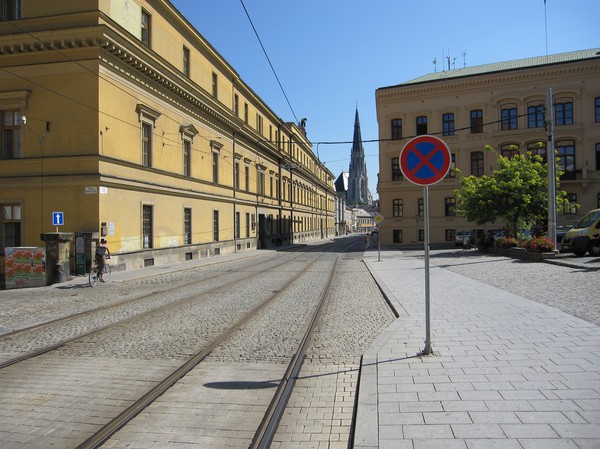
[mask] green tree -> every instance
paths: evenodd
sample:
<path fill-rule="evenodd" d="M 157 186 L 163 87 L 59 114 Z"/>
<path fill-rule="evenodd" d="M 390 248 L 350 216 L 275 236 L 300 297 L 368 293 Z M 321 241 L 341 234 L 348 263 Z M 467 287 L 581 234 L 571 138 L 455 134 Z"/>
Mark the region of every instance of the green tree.
<path fill-rule="evenodd" d="M 455 191 L 457 202 L 457 212 L 465 216 L 468 220 L 479 224 L 494 223 L 501 219 L 508 227 L 510 234 L 516 237 L 518 230 L 523 227 L 537 227 L 547 219 L 548 211 L 548 167 L 541 157 L 528 152 L 524 155 L 518 154 L 510 158 L 498 155 L 498 169 L 493 172 L 491 176 L 475 177 L 477 176 L 460 177 L 461 188 Z M 567 207 L 568 203 L 565 192 L 558 191 L 560 173 L 557 168 L 556 175 L 557 199 L 557 209 Z M 495 152 L 489 145 L 485 150 Z"/>

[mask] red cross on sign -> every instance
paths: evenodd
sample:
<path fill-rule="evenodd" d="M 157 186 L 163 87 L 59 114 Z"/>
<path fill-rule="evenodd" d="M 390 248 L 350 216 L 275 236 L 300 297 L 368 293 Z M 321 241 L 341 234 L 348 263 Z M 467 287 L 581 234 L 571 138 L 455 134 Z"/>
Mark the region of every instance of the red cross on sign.
<path fill-rule="evenodd" d="M 445 142 L 435 136 L 423 135 L 414 138 L 408 141 L 400 153 L 400 167 L 404 177 L 413 183 L 422 186 L 427 186 L 437 183 L 445 177 L 449 170 L 451 162 L 451 154 L 449 149 Z"/>

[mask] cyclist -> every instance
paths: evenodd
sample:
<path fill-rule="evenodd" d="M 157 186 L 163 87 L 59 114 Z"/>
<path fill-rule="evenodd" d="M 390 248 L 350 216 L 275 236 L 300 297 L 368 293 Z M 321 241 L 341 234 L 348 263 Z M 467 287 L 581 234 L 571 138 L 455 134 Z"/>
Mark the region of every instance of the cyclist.
<path fill-rule="evenodd" d="M 97 246 L 95 255 L 96 263 L 98 267 L 99 279 L 102 280 L 102 276 L 104 272 L 106 263 L 106 257 L 110 258 L 110 251 L 107 245 L 107 239 L 102 238 Z"/>

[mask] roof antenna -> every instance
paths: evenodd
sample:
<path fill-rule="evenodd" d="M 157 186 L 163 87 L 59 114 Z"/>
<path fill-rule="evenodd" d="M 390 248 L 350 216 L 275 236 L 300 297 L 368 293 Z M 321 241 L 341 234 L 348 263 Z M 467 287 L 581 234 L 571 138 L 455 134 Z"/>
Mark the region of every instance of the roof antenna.
<path fill-rule="evenodd" d="M 467 52 L 465 51 L 462 52 L 463 60 L 463 68 L 466 67 L 466 58 Z"/>
<path fill-rule="evenodd" d="M 547 0 L 544 0 L 544 6 L 545 24 L 545 36 L 546 52 L 546 56 L 548 56 L 548 35 L 547 20 L 546 1 Z"/>
<path fill-rule="evenodd" d="M 434 58 L 433 62 L 434 66 L 434 69 L 436 73 L 437 71 L 437 58 Z"/>

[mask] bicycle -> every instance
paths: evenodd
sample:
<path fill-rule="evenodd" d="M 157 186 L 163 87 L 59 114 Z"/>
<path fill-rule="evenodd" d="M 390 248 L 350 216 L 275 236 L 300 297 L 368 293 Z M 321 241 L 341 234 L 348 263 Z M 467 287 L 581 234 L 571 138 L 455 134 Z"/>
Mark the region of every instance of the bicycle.
<path fill-rule="evenodd" d="M 98 283 L 98 281 L 102 282 L 102 283 L 106 282 L 110 279 L 111 275 L 111 268 L 109 264 L 105 262 L 104 270 L 99 276 L 99 268 L 96 262 L 90 271 L 89 276 L 89 283 L 91 287 L 95 287 Z"/>

